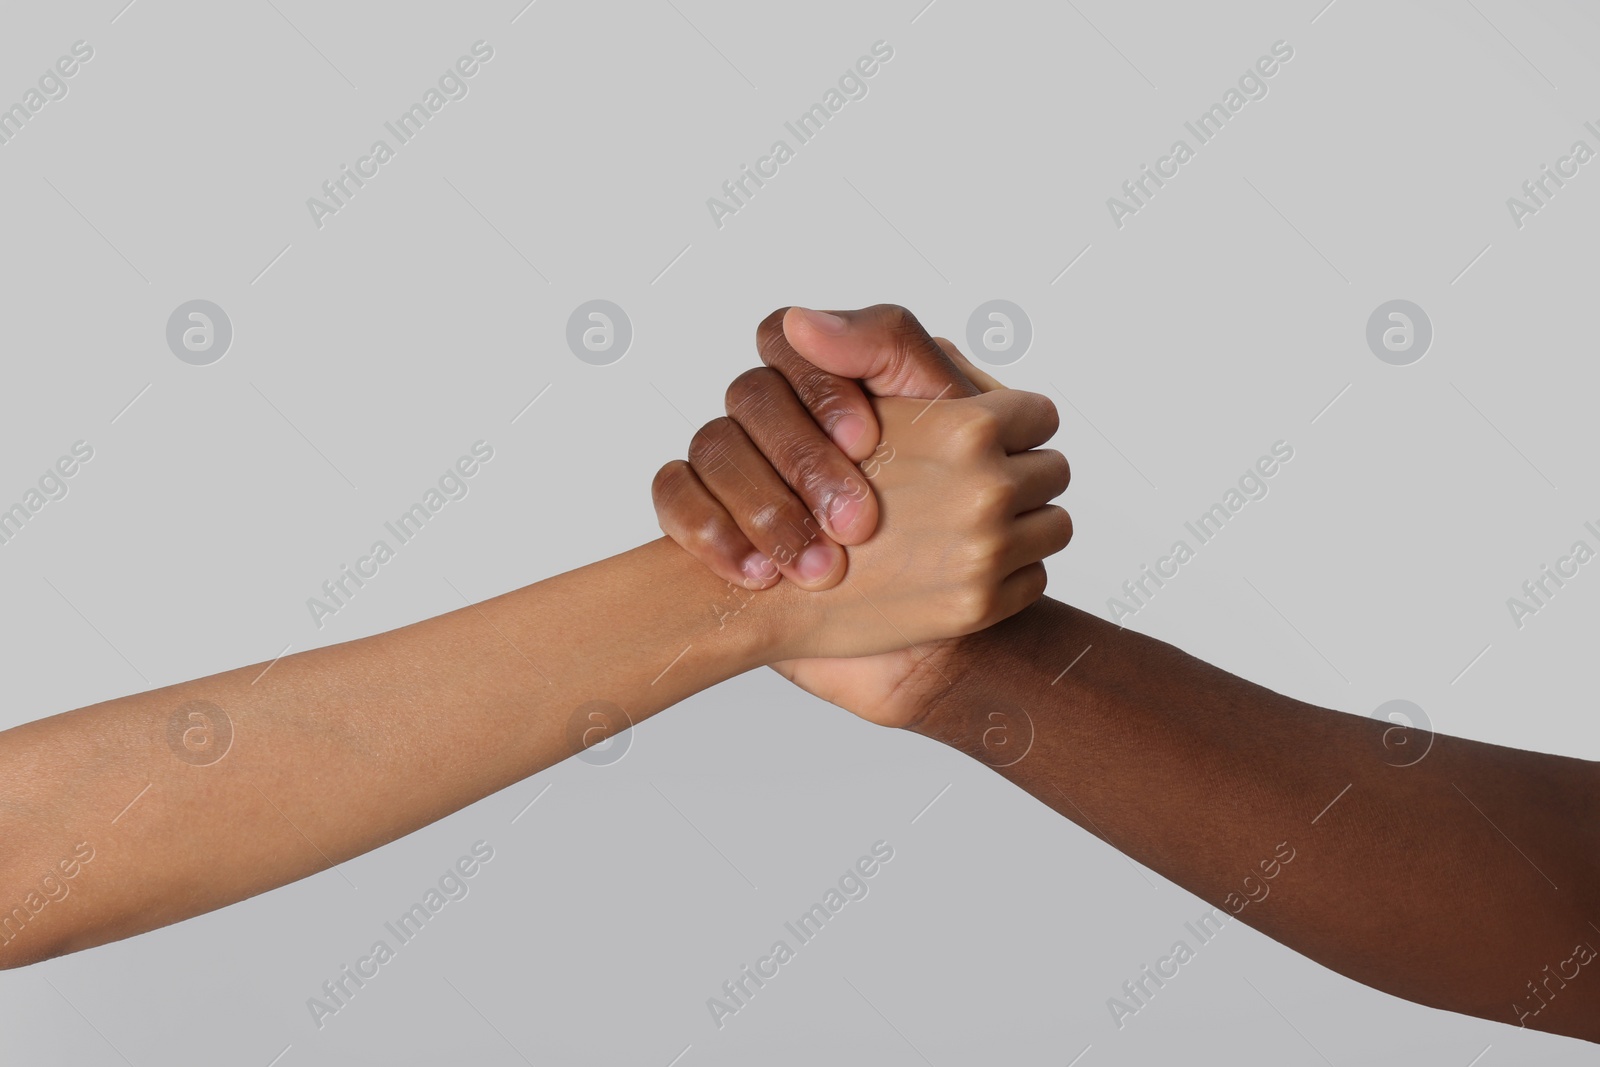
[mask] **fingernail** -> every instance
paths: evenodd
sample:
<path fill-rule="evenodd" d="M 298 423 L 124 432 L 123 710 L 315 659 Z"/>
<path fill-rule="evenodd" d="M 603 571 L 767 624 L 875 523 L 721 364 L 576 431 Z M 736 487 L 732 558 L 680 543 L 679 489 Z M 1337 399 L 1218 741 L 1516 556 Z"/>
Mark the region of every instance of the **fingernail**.
<path fill-rule="evenodd" d="M 812 582 L 825 578 L 834 568 L 834 556 L 830 546 L 818 543 L 807 548 L 800 556 L 796 565 L 797 572 L 805 581 Z"/>
<path fill-rule="evenodd" d="M 741 570 L 751 582 L 764 585 L 778 575 L 777 567 L 771 559 L 763 553 L 756 551 L 747 556 L 741 565 Z"/>
<path fill-rule="evenodd" d="M 842 317 L 826 312 L 802 308 L 797 309 L 805 316 L 808 322 L 821 332 L 833 335 L 839 335 L 844 333 L 847 327 L 847 322 Z"/>
<path fill-rule="evenodd" d="M 848 450 L 854 446 L 868 429 L 868 422 L 859 415 L 847 414 L 836 420 L 831 430 L 831 436 L 835 444 L 842 450 Z"/>
<path fill-rule="evenodd" d="M 861 501 L 839 492 L 829 503 L 829 525 L 832 530 L 842 533 L 851 530 L 858 518 L 861 510 Z"/>

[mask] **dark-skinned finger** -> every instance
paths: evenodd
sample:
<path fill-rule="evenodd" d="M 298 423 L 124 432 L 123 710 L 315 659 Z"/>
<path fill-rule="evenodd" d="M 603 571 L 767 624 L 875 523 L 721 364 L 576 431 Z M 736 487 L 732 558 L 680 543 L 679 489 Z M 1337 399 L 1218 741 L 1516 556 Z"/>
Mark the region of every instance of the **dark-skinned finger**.
<path fill-rule="evenodd" d="M 858 545 L 876 528 L 878 513 L 876 499 L 860 470 L 826 437 L 784 377 L 769 366 L 747 371 L 732 382 L 725 397 L 727 414 L 738 422 L 782 479 L 799 495 L 815 519 L 819 520 L 837 543 Z"/>
<path fill-rule="evenodd" d="M 830 539 L 814 516 L 772 467 L 736 420 L 725 417 L 708 422 L 692 439 L 688 459 L 704 486 L 724 507 L 755 547 L 777 563 L 786 578 L 809 590 L 828 589 L 844 577 L 845 551 Z"/>
<path fill-rule="evenodd" d="M 652 484 L 652 497 L 662 531 L 692 556 L 720 577 L 753 590 L 769 588 L 781 580 L 781 573 L 770 557 L 756 549 L 724 507 L 703 484 L 690 464 L 676 459 L 660 468 Z"/>

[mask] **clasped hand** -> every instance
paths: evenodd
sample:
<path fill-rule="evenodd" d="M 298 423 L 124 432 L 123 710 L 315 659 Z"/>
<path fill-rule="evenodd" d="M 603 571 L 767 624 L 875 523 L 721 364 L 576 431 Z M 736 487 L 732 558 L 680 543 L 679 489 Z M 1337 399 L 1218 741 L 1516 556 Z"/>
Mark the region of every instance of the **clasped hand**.
<path fill-rule="evenodd" d="M 737 377 L 726 393 L 726 416 L 705 424 L 692 438 L 686 459 L 663 465 L 654 482 L 654 498 L 662 530 L 746 597 L 765 594 L 783 600 L 769 635 L 770 664 L 806 689 L 882 725 L 904 726 L 915 716 L 925 688 L 939 686 L 943 665 L 958 640 L 1016 613 L 1040 598 L 1047 582 L 1043 559 L 1067 546 L 1073 532 L 1068 512 L 1049 502 L 1066 489 L 1071 473 L 1062 453 L 1040 448 L 1059 427 L 1055 406 L 1043 395 L 1005 388 L 969 363 L 947 340 L 931 338 L 905 308 L 883 305 L 838 315 L 791 308 L 772 313 L 758 329 L 758 348 L 766 365 Z"/>

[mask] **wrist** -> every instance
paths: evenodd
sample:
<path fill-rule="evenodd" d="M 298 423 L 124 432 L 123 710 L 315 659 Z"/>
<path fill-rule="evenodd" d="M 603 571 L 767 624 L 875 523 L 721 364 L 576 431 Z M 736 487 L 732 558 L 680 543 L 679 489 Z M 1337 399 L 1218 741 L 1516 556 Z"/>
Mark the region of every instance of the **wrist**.
<path fill-rule="evenodd" d="M 742 620 L 746 623 L 745 651 L 751 660 L 751 667 L 772 665 L 781 661 L 814 656 L 821 629 L 827 623 L 821 593 L 805 590 L 785 579 L 768 590 L 748 590 L 729 582 L 727 605 L 735 607 L 743 606 L 736 618 L 730 618 L 727 624 L 731 626 Z"/>
<path fill-rule="evenodd" d="M 907 676 L 899 691 L 910 711 L 902 728 L 925 736 L 971 755 L 976 755 L 974 737 L 981 746 L 982 723 L 997 688 L 989 679 L 988 670 L 1004 652 L 991 628 L 941 643 L 939 663 L 920 661 L 914 673 Z"/>
<path fill-rule="evenodd" d="M 784 617 L 797 609 L 780 610 L 772 595 L 782 590 L 795 591 L 786 581 L 770 590 L 754 590 L 718 577 L 667 537 L 655 542 L 682 572 L 695 619 L 692 629 L 700 634 L 695 643 L 704 645 L 713 656 L 718 676 L 732 677 L 766 665 L 779 658 L 774 649 L 781 649 L 790 638 L 791 630 Z"/>
<path fill-rule="evenodd" d="M 1095 638 L 1087 632 L 1091 617 L 1046 597 L 998 624 L 950 643 L 939 673 L 924 670 L 916 680 L 922 691 L 911 695 L 922 705 L 906 728 L 947 745 L 995 768 L 1006 768 L 1021 759 L 1032 746 L 1045 706 L 1059 707 L 1061 699 L 1072 700 L 1072 694 L 1084 695 L 1072 673 L 1075 659 Z M 1053 694 L 1050 701 L 1041 700 L 1046 690 Z"/>
<path fill-rule="evenodd" d="M 642 679 L 638 692 L 631 692 L 627 710 L 635 719 L 652 714 L 697 692 L 768 663 L 774 630 L 760 604 L 764 594 L 747 590 L 718 577 L 669 538 L 662 537 L 620 555 L 538 584 L 578 585 L 593 574 L 592 588 L 575 589 L 566 596 L 587 615 L 602 610 L 620 616 L 606 638 L 611 676 L 626 690 Z"/>

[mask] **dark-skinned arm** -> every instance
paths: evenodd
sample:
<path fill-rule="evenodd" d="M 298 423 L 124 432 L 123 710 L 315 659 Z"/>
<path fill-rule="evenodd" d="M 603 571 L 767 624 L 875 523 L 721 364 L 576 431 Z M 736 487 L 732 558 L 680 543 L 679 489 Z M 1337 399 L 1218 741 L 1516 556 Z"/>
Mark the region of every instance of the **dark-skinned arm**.
<path fill-rule="evenodd" d="M 917 731 L 983 761 L 1030 794 L 1126 854 L 1298 952 L 1365 984 L 1418 1003 L 1588 1040 L 1600 1040 L 1600 804 L 1600 764 L 1484 744 L 1309 705 L 1240 679 L 1175 648 L 1046 598 L 984 632 L 906 652 L 847 661 L 797 660 L 774 666 L 802 687 L 876 723 Z M 761 324 L 757 345 L 769 370 L 735 384 L 727 405 L 794 493 L 818 507 L 842 492 L 846 455 L 868 470 L 894 439 L 872 422 L 868 396 L 959 397 L 996 384 L 899 306 L 832 313 L 783 308 Z M 657 496 L 665 530 L 720 529 L 719 543 L 743 547 L 752 512 L 746 501 L 684 501 Z M 869 544 L 873 512 L 861 510 L 849 541 Z M 690 548 L 702 561 L 725 570 L 712 545 Z"/>
<path fill-rule="evenodd" d="M 909 727 L 988 763 L 1013 783 L 1127 855 L 1281 943 L 1357 981 L 1429 1007 L 1600 1041 L 1600 947 L 1596 763 L 1459 739 L 1309 705 L 1243 680 L 1157 640 L 1132 632 L 1048 597 L 1015 617 L 958 642 L 936 678 L 921 677 L 922 713 Z"/>

